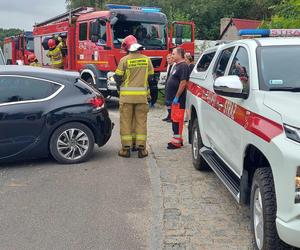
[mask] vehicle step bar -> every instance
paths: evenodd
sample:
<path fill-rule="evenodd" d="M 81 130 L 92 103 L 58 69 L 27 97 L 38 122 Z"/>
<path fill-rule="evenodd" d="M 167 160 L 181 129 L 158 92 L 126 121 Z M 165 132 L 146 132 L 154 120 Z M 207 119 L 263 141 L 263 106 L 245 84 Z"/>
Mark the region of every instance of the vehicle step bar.
<path fill-rule="evenodd" d="M 219 156 L 212 151 L 212 150 L 205 147 L 202 147 L 204 148 L 200 149 L 200 154 L 221 180 L 230 192 L 233 195 L 237 202 L 240 202 L 240 181 L 239 177 L 234 174 L 226 164 L 222 161 Z"/>

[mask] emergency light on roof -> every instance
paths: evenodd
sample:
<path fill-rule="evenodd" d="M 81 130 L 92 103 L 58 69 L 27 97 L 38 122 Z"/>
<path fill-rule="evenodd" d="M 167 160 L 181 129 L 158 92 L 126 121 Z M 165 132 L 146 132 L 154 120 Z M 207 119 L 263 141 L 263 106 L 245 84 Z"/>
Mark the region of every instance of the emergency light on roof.
<path fill-rule="evenodd" d="M 145 12 L 152 12 L 150 13 L 156 12 L 156 13 L 161 11 L 161 9 L 160 8 L 150 7 L 143 7 L 135 6 L 123 5 L 107 4 L 107 8 L 111 10 L 112 9 L 122 9 L 133 10 L 137 10 Z"/>
<path fill-rule="evenodd" d="M 239 35 L 242 36 L 251 36 L 270 37 L 300 37 L 300 29 L 244 29 L 239 31 Z"/>

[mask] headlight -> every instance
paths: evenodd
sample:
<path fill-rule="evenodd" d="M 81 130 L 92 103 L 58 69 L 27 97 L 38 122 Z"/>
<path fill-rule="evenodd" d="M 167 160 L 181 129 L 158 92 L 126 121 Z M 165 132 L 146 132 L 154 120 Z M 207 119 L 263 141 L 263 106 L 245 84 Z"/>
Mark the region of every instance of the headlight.
<path fill-rule="evenodd" d="M 295 180 L 295 203 L 300 203 L 300 167 L 298 167 Z"/>
<path fill-rule="evenodd" d="M 284 125 L 285 132 L 287 137 L 290 139 L 300 143 L 300 129 L 298 128 L 293 127 L 288 125 Z"/>

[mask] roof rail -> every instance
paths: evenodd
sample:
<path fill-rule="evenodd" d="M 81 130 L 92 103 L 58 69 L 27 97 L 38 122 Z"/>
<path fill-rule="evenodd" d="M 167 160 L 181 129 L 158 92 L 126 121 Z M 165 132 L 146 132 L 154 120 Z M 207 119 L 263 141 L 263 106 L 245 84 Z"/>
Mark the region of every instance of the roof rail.
<path fill-rule="evenodd" d="M 90 7 L 79 7 L 77 8 L 59 15 L 55 17 L 49 19 L 45 21 L 34 25 L 35 27 L 39 27 L 45 25 L 60 21 L 62 21 L 68 18 L 68 17 L 72 17 L 77 16 L 80 14 L 82 14 L 90 12 L 95 11 L 95 9 Z"/>

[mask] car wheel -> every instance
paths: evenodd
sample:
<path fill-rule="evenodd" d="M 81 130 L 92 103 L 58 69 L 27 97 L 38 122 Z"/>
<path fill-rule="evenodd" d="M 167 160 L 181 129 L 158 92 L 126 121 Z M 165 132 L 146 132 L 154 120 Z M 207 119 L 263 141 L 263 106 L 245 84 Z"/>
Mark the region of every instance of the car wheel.
<path fill-rule="evenodd" d="M 250 204 L 251 212 L 251 224 L 254 237 L 254 241 L 256 249 L 262 250 L 277 249 L 289 249 L 285 243 L 281 241 L 278 235 L 275 222 L 276 218 L 277 205 L 276 204 L 276 197 L 273 178 L 272 172 L 270 168 L 260 168 L 255 171 L 253 179 L 251 191 L 251 200 Z"/>
<path fill-rule="evenodd" d="M 196 169 L 202 171 L 210 169 L 207 163 L 200 154 L 199 151 L 203 146 L 204 146 L 202 141 L 199 127 L 198 123 L 198 119 L 196 119 L 193 121 L 192 130 L 192 154 L 193 164 Z"/>
<path fill-rule="evenodd" d="M 93 86 L 95 85 L 93 80 L 92 76 L 88 76 L 85 81 Z"/>
<path fill-rule="evenodd" d="M 86 126 L 80 123 L 75 122 L 73 123 L 68 123 L 56 129 L 53 134 L 50 141 L 50 150 L 51 154 L 54 158 L 56 160 L 60 163 L 65 164 L 71 164 L 83 162 L 88 160 L 91 156 L 93 152 L 95 141 L 92 131 Z"/>

